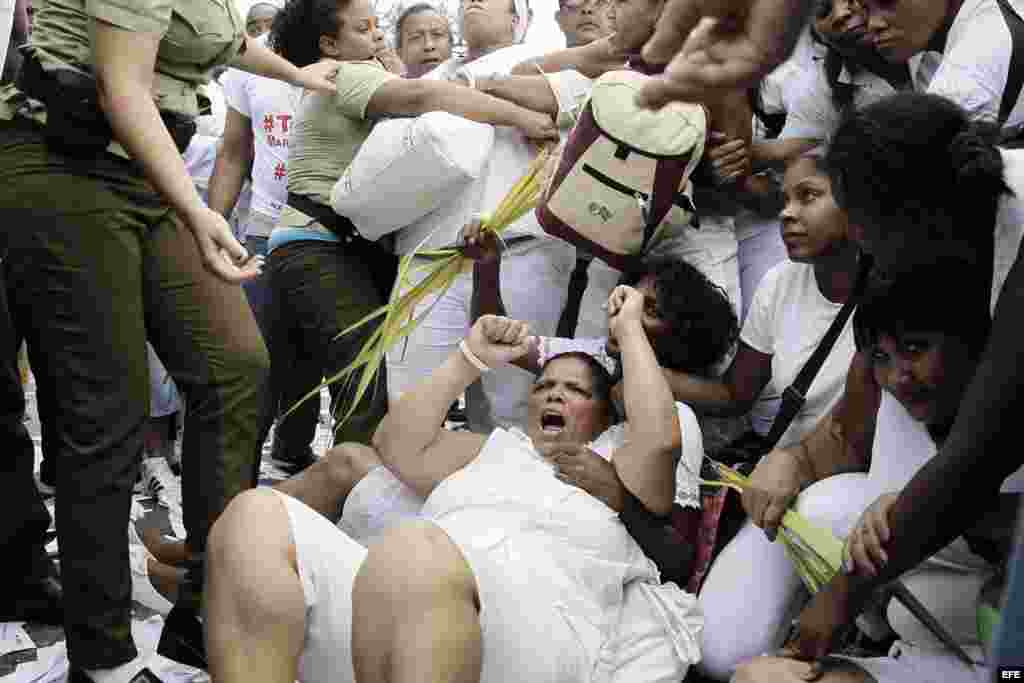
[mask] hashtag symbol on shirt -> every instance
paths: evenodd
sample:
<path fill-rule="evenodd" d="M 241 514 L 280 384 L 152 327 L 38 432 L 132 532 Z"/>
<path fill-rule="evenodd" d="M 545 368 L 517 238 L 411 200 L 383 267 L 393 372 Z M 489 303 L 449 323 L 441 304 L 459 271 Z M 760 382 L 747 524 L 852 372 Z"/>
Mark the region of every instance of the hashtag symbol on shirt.
<path fill-rule="evenodd" d="M 281 180 L 285 177 L 286 173 L 285 165 L 281 161 L 275 166 L 274 173 L 274 179 Z"/>
<path fill-rule="evenodd" d="M 269 114 L 264 116 L 263 127 L 266 133 L 271 133 L 274 129 L 274 119 L 272 115 Z"/>

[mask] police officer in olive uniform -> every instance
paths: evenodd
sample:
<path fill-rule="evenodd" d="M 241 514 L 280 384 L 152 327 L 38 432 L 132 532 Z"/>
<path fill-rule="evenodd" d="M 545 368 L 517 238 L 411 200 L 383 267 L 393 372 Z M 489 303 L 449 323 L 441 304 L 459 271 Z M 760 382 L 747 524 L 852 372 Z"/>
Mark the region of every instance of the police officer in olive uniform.
<path fill-rule="evenodd" d="M 33 33 L 18 83 L 0 91 L 0 248 L 11 313 L 0 310 L 0 370 L 13 360 L 3 341 L 14 337 L 10 321 L 16 319 L 38 365 L 37 380 L 54 398 L 58 488 L 56 517 L 64 592 L 64 621 L 73 680 L 107 682 L 155 679 L 133 644 L 130 628 L 131 586 L 126 529 L 148 407 L 147 336 L 187 399 L 182 490 L 192 577 L 165 626 L 159 652 L 188 663 L 203 666 L 202 631 L 196 616 L 200 598 L 202 556 L 210 526 L 232 497 L 253 483 L 269 359 L 239 283 L 258 274 L 262 262 L 247 255 L 223 218 L 203 205 L 179 155 L 194 133 L 198 87 L 222 63 L 316 90 L 331 91 L 336 64 L 324 62 L 300 69 L 247 38 L 234 0 L 37 0 Z M 0 585 L 0 609 L 19 608 L 12 591 L 30 592 L 41 600 L 53 594 L 46 563 L 37 562 L 48 519 L 32 481 L 32 452 L 11 416 L 17 413 L 19 389 L 0 371 L 0 497 L 5 501 L 0 534 L 8 565 L 21 568 L 25 586 Z"/>

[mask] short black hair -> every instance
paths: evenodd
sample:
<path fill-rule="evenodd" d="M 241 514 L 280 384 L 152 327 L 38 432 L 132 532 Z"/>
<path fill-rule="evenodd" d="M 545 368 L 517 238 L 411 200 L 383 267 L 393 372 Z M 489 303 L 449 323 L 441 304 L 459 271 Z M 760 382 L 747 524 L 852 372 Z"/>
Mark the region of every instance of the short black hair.
<path fill-rule="evenodd" d="M 980 226 L 994 226 L 1000 198 L 1010 191 L 1003 178 L 1003 161 L 997 146 L 999 130 L 993 123 L 972 121 L 960 106 L 948 99 L 935 95 L 906 92 L 889 96 L 846 115 L 833 136 L 827 155 L 836 202 L 857 222 L 886 230 L 924 229 L 927 239 L 948 240 L 955 237 L 966 238 Z"/>
<path fill-rule="evenodd" d="M 296 66 L 300 68 L 316 63 L 321 57 L 319 42 L 322 35 L 336 35 L 340 27 L 338 13 L 349 5 L 350 0 L 288 0 L 284 7 L 275 15 L 268 40 L 268 46 Z"/>
<path fill-rule="evenodd" d="M 965 343 L 972 357 L 979 358 L 988 340 L 991 329 L 990 301 L 988 297 L 974 294 L 984 289 L 968 285 L 970 281 L 988 276 L 983 270 L 964 261 L 945 261 L 916 269 L 910 273 L 900 275 L 891 280 L 872 280 L 854 315 L 853 323 L 856 346 L 861 351 L 875 347 L 882 335 L 899 338 L 908 333 L 935 332 L 956 338 Z"/>
<path fill-rule="evenodd" d="M 735 310 L 725 291 L 695 267 L 681 258 L 663 254 L 645 256 L 640 263 L 624 272 L 619 284 L 634 286 L 647 276 L 653 277 L 658 303 L 658 314 L 670 327 L 671 333 L 661 338 L 651 340 L 658 362 L 665 368 L 693 373 L 703 373 L 725 358 L 734 345 L 739 335 L 739 325 Z"/>
<path fill-rule="evenodd" d="M 595 396 L 607 406 L 607 416 L 611 425 L 621 420 L 612 397 L 612 389 L 615 384 L 615 379 L 603 365 L 591 355 L 582 351 L 567 351 L 548 358 L 541 370 L 541 375 L 551 362 L 565 358 L 574 358 L 584 361 L 590 371 L 592 383 L 592 389 Z"/>

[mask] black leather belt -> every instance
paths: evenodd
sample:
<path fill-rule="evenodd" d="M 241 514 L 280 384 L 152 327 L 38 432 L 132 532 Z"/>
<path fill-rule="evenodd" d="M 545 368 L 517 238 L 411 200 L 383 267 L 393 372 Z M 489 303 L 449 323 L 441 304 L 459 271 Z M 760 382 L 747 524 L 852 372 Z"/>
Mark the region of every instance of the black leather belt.
<path fill-rule="evenodd" d="M 330 207 L 324 205 L 306 196 L 289 192 L 287 196 L 287 204 L 293 208 L 315 219 L 334 233 L 345 243 L 372 243 L 360 234 L 354 224 L 347 218 L 338 214 Z"/>
<path fill-rule="evenodd" d="M 106 151 L 113 140 L 113 132 L 106 116 L 99 105 L 96 81 L 92 75 L 68 67 L 46 71 L 33 53 L 28 53 L 18 77 L 18 87 L 29 96 L 44 103 L 47 109 L 47 122 L 44 129 L 44 136 L 49 146 L 69 156 L 80 157 L 93 157 Z M 196 132 L 196 123 L 192 116 L 161 110 L 160 115 L 180 153 L 184 153 Z"/>

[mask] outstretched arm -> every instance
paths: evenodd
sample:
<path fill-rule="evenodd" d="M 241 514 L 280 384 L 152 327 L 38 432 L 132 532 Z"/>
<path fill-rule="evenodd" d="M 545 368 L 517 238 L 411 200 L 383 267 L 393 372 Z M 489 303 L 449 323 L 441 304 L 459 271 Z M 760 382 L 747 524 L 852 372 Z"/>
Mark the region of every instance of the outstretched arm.
<path fill-rule="evenodd" d="M 550 73 L 567 70 L 575 70 L 591 78 L 596 78 L 608 71 L 625 68 L 626 60 L 625 56 L 617 50 L 609 36 L 594 41 L 586 45 L 555 50 L 535 59 L 528 60 L 512 68 L 512 75 L 528 76 L 536 74 L 540 71 Z"/>
<path fill-rule="evenodd" d="M 500 78 L 489 78 L 477 80 L 474 86 L 480 91 L 526 108 L 556 116 L 559 112 L 558 102 L 552 89 L 546 78 L 538 73 L 533 75 L 513 75 Z"/>
<path fill-rule="evenodd" d="M 736 87 L 744 88 L 753 86 L 791 53 L 813 4 L 807 0 L 668 0 L 653 35 L 644 48 L 643 57 L 651 63 L 670 63 L 665 73 L 646 85 L 641 95 L 645 105 L 656 108 L 672 100 L 695 101 L 710 93 Z"/>
<path fill-rule="evenodd" d="M 443 111 L 482 123 L 518 127 L 528 137 L 534 139 L 557 139 L 557 130 L 550 115 L 534 111 L 455 83 L 434 80 L 393 78 L 380 85 L 373 93 L 366 107 L 365 114 L 367 118 L 381 117 L 391 115 L 417 115 L 433 111 Z"/>

